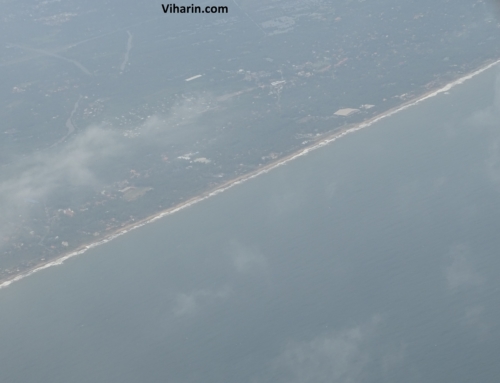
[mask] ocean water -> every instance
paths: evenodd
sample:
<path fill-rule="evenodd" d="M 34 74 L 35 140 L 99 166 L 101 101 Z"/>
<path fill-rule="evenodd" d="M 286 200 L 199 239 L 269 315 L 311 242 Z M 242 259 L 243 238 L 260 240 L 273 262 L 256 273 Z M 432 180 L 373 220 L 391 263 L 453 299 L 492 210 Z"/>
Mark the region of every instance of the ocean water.
<path fill-rule="evenodd" d="M 63 265 L 46 269 L 0 290 L 0 382 L 216 382 L 496 382 L 500 374 L 500 234 L 500 72 L 494 67 L 467 82 L 298 159 L 218 195 L 66 261 Z"/>

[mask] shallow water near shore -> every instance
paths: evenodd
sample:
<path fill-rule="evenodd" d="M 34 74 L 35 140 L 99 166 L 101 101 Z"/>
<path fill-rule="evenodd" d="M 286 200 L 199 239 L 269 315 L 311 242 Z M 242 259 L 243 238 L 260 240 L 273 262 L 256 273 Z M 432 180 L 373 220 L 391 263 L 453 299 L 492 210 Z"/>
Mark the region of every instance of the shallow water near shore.
<path fill-rule="evenodd" d="M 500 183 L 500 88 L 497 84 L 495 67 L 444 93 L 421 103 L 226 192 L 114 240 L 60 266 L 41 271 L 0 291 L 0 382 L 110 382 L 207 382 L 238 381 L 249 382 L 358 381 L 393 382 L 490 381 L 500 374 L 496 356 L 500 353 L 499 271 Z"/>

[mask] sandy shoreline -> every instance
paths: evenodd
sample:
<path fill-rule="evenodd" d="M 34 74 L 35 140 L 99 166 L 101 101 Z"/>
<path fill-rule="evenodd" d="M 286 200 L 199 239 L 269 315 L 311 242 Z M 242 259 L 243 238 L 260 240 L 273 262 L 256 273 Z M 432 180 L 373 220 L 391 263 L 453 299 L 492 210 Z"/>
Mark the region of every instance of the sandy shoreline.
<path fill-rule="evenodd" d="M 461 84 L 500 63 L 500 59 L 484 65 L 478 69 L 436 90 L 430 91 L 414 99 L 388 110 L 361 123 L 349 126 L 326 137 L 320 139 L 312 144 L 276 161 L 254 171 L 231 180 L 213 189 L 192 198 L 175 206 L 157 213 L 142 220 L 126 226 L 98 241 L 85 245 L 80 246 L 79 248 L 50 261 L 38 265 L 19 274 L 11 276 L 0 281 L 0 289 L 6 288 L 13 283 L 29 276 L 37 272 L 53 266 L 60 265 L 69 259 L 82 254 L 91 249 L 106 243 L 131 231 L 196 204 L 236 186 L 286 164 L 313 151 L 325 146 L 349 134 L 368 127 L 383 119 L 391 116 L 437 95 L 448 91 L 454 87 Z"/>

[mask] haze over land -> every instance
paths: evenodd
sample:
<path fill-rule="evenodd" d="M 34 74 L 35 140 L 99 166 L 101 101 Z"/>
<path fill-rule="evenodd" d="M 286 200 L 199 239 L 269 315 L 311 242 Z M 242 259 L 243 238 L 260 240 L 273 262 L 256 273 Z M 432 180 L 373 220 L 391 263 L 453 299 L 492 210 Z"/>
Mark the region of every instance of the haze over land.
<path fill-rule="evenodd" d="M 447 82 L 500 55 L 499 28 L 494 3 L 461 1 L 367 2 L 319 1 L 243 1 L 229 4 L 228 15 L 164 15 L 159 4 L 141 4 L 134 2 L 8 2 L 3 4 L 0 56 L 2 138 L 0 142 L 0 274 L 2 279 L 98 239 L 114 231 L 293 152 L 338 129 L 362 121 Z M 353 114 L 334 113 L 347 108 L 355 110 Z"/>
<path fill-rule="evenodd" d="M 179 383 L 324 383 L 443 383 L 497 382 L 500 375 L 500 257 L 500 9 L 498 1 L 435 0 L 235 0 L 217 4 L 206 1 L 194 5 L 228 6 L 229 14 L 164 14 L 160 3 L 121 1 L 3 1 L 0 22 L 0 383 L 174 382 Z"/>

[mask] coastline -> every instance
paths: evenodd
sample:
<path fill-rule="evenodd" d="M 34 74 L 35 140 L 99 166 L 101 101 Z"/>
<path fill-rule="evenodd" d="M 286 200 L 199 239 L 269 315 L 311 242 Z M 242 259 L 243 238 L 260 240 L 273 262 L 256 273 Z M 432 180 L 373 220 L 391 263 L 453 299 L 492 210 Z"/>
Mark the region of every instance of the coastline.
<path fill-rule="evenodd" d="M 82 254 L 91 249 L 106 243 L 131 231 L 196 204 L 261 175 L 271 171 L 311 152 L 330 144 L 347 135 L 369 127 L 383 119 L 391 116 L 435 96 L 448 91 L 499 64 L 500 59 L 487 63 L 475 70 L 437 89 L 432 90 L 402 104 L 379 114 L 360 123 L 349 125 L 325 137 L 320 138 L 306 147 L 279 159 L 272 163 L 228 181 L 212 189 L 179 204 L 154 214 L 139 221 L 124 227 L 95 242 L 81 246 L 77 249 L 46 262 L 37 265 L 16 275 L 10 276 L 0 281 L 0 290 L 37 272 L 53 266 L 61 265 L 67 260 Z"/>

